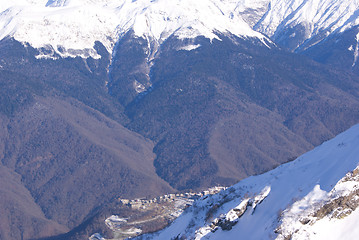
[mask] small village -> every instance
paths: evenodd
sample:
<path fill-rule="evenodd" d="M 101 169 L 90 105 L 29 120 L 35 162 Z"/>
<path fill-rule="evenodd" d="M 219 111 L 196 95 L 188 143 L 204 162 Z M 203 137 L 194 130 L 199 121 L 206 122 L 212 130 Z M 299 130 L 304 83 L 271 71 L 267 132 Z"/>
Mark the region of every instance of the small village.
<path fill-rule="evenodd" d="M 133 209 L 145 209 L 151 205 L 151 204 L 158 203 L 169 202 L 173 202 L 180 199 L 185 200 L 195 200 L 200 198 L 206 195 L 212 195 L 226 189 L 227 187 L 220 186 L 216 186 L 203 191 L 195 193 L 195 192 L 182 193 L 172 194 L 168 194 L 150 199 L 145 198 L 127 199 L 118 198 L 120 205 L 129 207 Z"/>
<path fill-rule="evenodd" d="M 226 189 L 228 187 L 216 186 L 200 192 L 193 192 L 169 194 L 153 198 L 143 198 L 129 199 L 117 198 L 119 210 L 120 209 L 124 210 L 123 214 L 109 216 L 105 221 L 105 223 L 109 229 L 113 232 L 114 238 L 111 240 L 121 240 L 148 232 L 152 232 L 163 228 L 175 219 L 181 215 L 186 208 L 192 205 L 195 200 L 207 195 L 212 195 Z M 106 240 L 101 234 L 97 233 L 88 238 L 91 240 Z"/>

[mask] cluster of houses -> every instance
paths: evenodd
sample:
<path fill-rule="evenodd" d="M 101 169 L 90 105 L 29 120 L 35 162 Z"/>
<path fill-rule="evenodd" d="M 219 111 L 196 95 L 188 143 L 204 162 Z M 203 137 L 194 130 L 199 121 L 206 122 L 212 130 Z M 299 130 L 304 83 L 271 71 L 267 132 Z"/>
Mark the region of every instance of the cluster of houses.
<path fill-rule="evenodd" d="M 179 198 L 186 199 L 190 199 L 194 200 L 206 195 L 210 195 L 215 194 L 225 189 L 226 189 L 226 187 L 218 186 L 207 189 L 201 192 L 195 193 L 192 192 L 186 193 L 168 194 L 151 199 L 144 198 L 130 199 L 124 199 L 120 198 L 118 199 L 119 203 L 123 206 L 127 206 L 134 209 L 138 209 L 145 208 L 151 204 L 157 203 L 170 202 L 174 201 Z"/>

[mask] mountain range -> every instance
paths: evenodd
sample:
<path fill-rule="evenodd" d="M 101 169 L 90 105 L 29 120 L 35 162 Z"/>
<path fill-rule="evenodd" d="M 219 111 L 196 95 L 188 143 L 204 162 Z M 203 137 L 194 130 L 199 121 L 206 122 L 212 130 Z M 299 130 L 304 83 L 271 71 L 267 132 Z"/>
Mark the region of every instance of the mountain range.
<path fill-rule="evenodd" d="M 1 214 L 0 239 L 35 239 L 64 234 L 81 226 L 82 231 L 91 220 L 99 216 L 114 199 L 149 196 L 191 189 L 197 190 L 217 185 L 229 186 L 249 176 L 263 173 L 291 160 L 359 122 L 358 31 L 358 1 L 310 0 L 199 0 L 194 2 L 186 0 L 41 0 L 16 0 L 0 2 L 0 152 L 2 183 L 0 203 L 5 212 Z M 83 234 L 90 234 L 98 230 L 89 229 Z"/>

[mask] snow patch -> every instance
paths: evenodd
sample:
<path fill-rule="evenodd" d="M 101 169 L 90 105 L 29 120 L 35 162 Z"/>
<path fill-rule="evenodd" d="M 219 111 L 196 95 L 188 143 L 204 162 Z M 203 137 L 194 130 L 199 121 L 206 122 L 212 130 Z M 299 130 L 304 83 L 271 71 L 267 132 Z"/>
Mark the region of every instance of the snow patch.
<path fill-rule="evenodd" d="M 179 50 L 191 51 L 196 49 L 200 47 L 202 45 L 198 44 L 196 45 L 190 45 L 184 46 L 178 49 Z"/>
<path fill-rule="evenodd" d="M 146 88 L 143 84 L 139 83 L 136 79 L 133 83 L 134 88 L 137 93 L 141 93 L 146 91 Z"/>
<path fill-rule="evenodd" d="M 266 186 L 261 192 L 261 193 L 255 196 L 252 206 L 253 210 L 252 214 L 259 203 L 260 204 L 266 197 L 267 197 L 271 190 L 271 187 L 270 186 Z"/>
<path fill-rule="evenodd" d="M 354 54 L 353 57 L 354 57 L 352 66 L 353 68 L 356 64 L 358 58 L 359 52 L 359 32 L 356 36 L 356 45 L 354 50 Z"/>

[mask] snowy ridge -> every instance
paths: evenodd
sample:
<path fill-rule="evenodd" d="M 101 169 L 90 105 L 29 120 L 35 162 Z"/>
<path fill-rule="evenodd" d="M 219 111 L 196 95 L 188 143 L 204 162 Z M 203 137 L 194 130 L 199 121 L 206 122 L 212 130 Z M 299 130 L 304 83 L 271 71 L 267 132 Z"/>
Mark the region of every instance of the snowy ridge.
<path fill-rule="evenodd" d="M 340 236 L 346 236 L 346 239 L 354 239 L 359 230 L 352 226 L 359 221 L 359 180 L 357 167 L 359 163 L 359 124 L 293 161 L 264 174 L 247 178 L 230 188 L 210 197 L 206 197 L 196 202 L 188 209 L 174 222 L 167 228 L 156 234 L 150 234 L 138 238 L 141 239 L 173 239 L 177 237 L 181 239 L 284 239 L 290 235 L 293 239 L 313 239 L 307 236 L 316 236 L 316 239 L 341 239 Z M 345 226 L 353 227 L 349 232 Z"/>
<path fill-rule="evenodd" d="M 100 58 L 94 48 L 95 41 L 100 41 L 107 49 L 110 54 L 116 41 L 132 29 L 136 36 L 145 38 L 155 46 L 159 45 L 170 36 L 174 35 L 181 39 L 202 36 L 211 39 L 220 39 L 216 33 L 231 34 L 241 37 L 257 37 L 265 44 L 263 33 L 276 40 L 288 27 L 293 28 L 298 25 L 304 27 L 302 41 L 297 47 L 304 41 L 320 35 L 321 36 L 310 44 L 314 44 L 330 34 L 337 31 L 341 32 L 359 24 L 359 14 L 357 10 L 359 6 L 359 0 L 345 0 L 341 1 L 329 0 L 179 0 L 98 0 L 12 0 L 14 1 L 0 1 L 0 39 L 10 36 L 21 42 L 27 42 L 35 48 L 45 48 L 45 54 L 38 57 L 52 56 L 56 53 L 62 57 L 75 56 Z M 292 38 L 297 37 L 295 32 L 286 38 Z M 48 50 L 54 50 L 49 55 Z"/>
<path fill-rule="evenodd" d="M 271 0 L 269 10 L 257 24 L 254 29 L 265 34 L 275 39 L 287 27 L 294 27 L 299 24 L 305 27 L 305 31 L 306 39 L 309 39 L 319 34 L 323 34 L 323 37 L 328 35 L 333 32 L 337 31 L 342 32 L 354 26 L 359 24 L 359 14 L 357 10 L 359 9 L 359 0 L 343 0 L 339 1 L 335 0 Z M 294 34 L 289 37 L 295 37 L 295 32 Z"/>
<path fill-rule="evenodd" d="M 51 47 L 55 53 L 63 57 L 71 56 L 92 57 L 99 58 L 93 46 L 96 41 L 101 41 L 111 54 L 115 41 L 132 29 L 135 35 L 160 44 L 172 35 L 182 38 L 194 38 L 198 36 L 204 36 L 210 39 L 219 39 L 217 32 L 224 34 L 230 33 L 242 37 L 257 37 L 261 39 L 266 39 L 263 35 L 255 31 L 242 19 L 239 5 L 233 1 L 211 0 L 199 0 L 195 1 L 187 0 L 139 0 L 135 1 L 129 0 L 103 0 L 99 1 L 89 0 L 44 0 L 40 1 L 24 0 L 15 0 L 10 3 L 6 1 L 0 1 L 0 39 L 10 36 L 21 42 L 27 42 L 35 48 L 46 48 L 47 52 Z M 44 55 L 38 57 L 47 57 Z"/>
<path fill-rule="evenodd" d="M 137 36 L 150 37 L 159 42 L 163 41 L 169 36 L 174 34 L 180 38 L 193 38 L 197 36 L 202 35 L 210 39 L 218 38 L 214 31 L 225 33 L 227 32 L 239 36 L 263 37 L 262 35 L 252 30 L 249 25 L 245 23 L 238 13 L 234 12 L 233 5 L 229 4 L 225 1 L 205 0 L 199 0 L 195 1 L 187 0 L 177 0 L 173 1 L 159 0 L 155 1 L 141 0 L 133 2 L 128 0 L 118 8 L 118 15 L 122 17 L 119 26 L 120 32 L 125 33 L 132 28 Z"/>
<path fill-rule="evenodd" d="M 16 1 L 11 7 L 7 6 L 4 11 L 0 13 L 0 39 L 10 36 L 21 42 L 26 42 L 35 48 L 45 48 L 46 52 L 53 51 L 51 54 L 47 53 L 42 56 L 40 52 L 39 57 L 53 56 L 55 52 L 62 57 L 75 56 L 80 56 L 85 58 L 91 56 L 95 58 L 101 57 L 96 52 L 94 48 L 95 41 L 100 41 L 110 52 L 116 39 L 115 31 L 117 18 L 112 9 L 104 7 L 101 1 L 97 3 L 93 2 L 89 4 L 84 5 L 72 3 L 74 1 L 67 1 L 62 4 L 54 4 L 50 6 L 61 6 L 59 7 L 46 7 L 47 1 L 37 1 L 36 3 L 29 1 Z M 3 0 L 0 4 L 0 10 L 4 9 Z"/>

